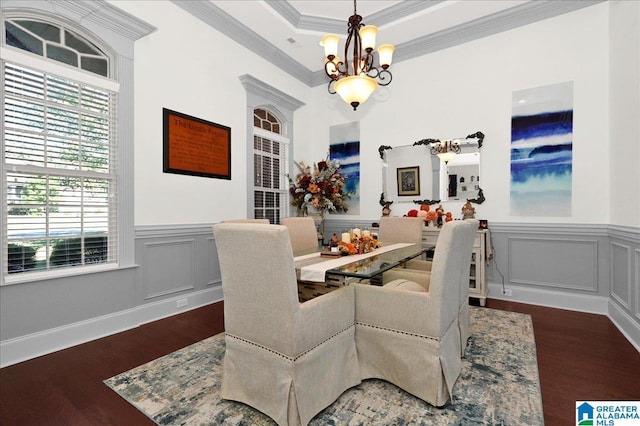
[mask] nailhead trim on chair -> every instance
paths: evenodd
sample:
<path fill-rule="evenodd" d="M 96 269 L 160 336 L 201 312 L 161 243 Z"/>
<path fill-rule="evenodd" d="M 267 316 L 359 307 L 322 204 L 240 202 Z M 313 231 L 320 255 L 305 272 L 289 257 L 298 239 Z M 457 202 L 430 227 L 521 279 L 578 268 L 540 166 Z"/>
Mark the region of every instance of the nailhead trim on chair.
<path fill-rule="evenodd" d="M 237 336 L 230 334 L 226 333 L 224 335 L 242 342 L 259 348 L 285 359 L 286 361 L 294 362 L 330 340 L 347 331 L 355 327 L 354 323 L 330 336 L 319 343 L 308 349 L 295 357 L 291 357 L 281 353 L 273 350 L 267 347 L 255 343 Z"/>
<path fill-rule="evenodd" d="M 356 325 L 372 328 L 388 331 L 409 336 L 417 337 L 419 338 L 437 341 L 441 341 L 441 338 L 438 338 L 412 333 L 407 332 L 379 326 L 368 324 L 360 322 L 356 322 Z"/>

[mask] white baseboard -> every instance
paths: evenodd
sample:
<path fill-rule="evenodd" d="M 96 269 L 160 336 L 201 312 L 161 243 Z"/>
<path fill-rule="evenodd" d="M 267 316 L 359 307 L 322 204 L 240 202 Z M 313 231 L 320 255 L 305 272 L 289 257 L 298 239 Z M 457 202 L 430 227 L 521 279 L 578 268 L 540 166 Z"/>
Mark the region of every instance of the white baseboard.
<path fill-rule="evenodd" d="M 609 304 L 609 313 L 608 315 L 610 319 L 636 349 L 640 352 L 640 327 L 628 314 L 612 301 L 610 299 Z"/>
<path fill-rule="evenodd" d="M 606 315 L 629 341 L 634 347 L 640 351 L 640 326 L 614 303 L 608 297 L 581 295 L 574 293 L 565 293 L 554 291 L 546 291 L 538 288 L 534 289 L 520 287 L 506 286 L 512 292 L 511 296 L 502 295 L 502 285 L 497 283 L 488 283 L 489 290 L 488 298 L 536 305 L 596 314 Z"/>
<path fill-rule="evenodd" d="M 489 292 L 488 298 L 536 305 L 576 311 L 606 315 L 608 314 L 608 298 L 599 296 L 584 295 L 573 293 L 566 293 L 555 291 L 548 291 L 538 288 L 531 288 L 508 286 L 507 287 L 512 293 L 510 296 L 502 295 L 502 285 L 497 283 L 488 283 Z"/>
<path fill-rule="evenodd" d="M 222 288 L 218 285 L 207 289 L 154 302 L 123 311 L 24 336 L 0 342 L 0 368 L 11 365 L 40 356 L 134 328 L 147 323 L 223 300 Z M 186 305 L 179 308 L 177 307 L 179 299 L 183 303 L 186 298 Z"/>

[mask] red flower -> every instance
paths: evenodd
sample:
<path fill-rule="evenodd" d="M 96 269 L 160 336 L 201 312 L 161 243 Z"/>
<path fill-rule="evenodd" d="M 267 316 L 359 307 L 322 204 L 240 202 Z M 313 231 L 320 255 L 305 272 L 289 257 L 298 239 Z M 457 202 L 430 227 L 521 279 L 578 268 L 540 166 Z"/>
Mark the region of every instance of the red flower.
<path fill-rule="evenodd" d="M 412 209 L 408 211 L 407 216 L 410 217 L 417 217 L 418 215 L 418 211 L 414 209 Z"/>

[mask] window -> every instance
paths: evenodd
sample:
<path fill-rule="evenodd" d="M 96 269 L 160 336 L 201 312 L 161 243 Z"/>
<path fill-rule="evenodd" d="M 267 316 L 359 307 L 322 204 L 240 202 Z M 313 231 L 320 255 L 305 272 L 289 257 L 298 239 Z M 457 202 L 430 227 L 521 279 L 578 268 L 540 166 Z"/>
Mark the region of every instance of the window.
<path fill-rule="evenodd" d="M 293 139 L 293 112 L 305 104 L 291 96 L 245 73 L 239 78 L 247 93 L 247 124 L 248 128 L 246 141 L 248 152 L 253 153 L 253 157 L 249 157 L 248 162 L 253 162 L 254 168 L 248 167 L 248 217 L 267 218 L 274 224 L 280 224 L 280 218 L 288 216 L 291 209 L 288 200 L 288 175 L 292 169 L 291 158 L 293 150 L 289 141 Z"/>
<path fill-rule="evenodd" d="M 254 177 L 253 181 L 254 185 L 254 218 L 268 218 L 272 224 L 280 224 L 280 218 L 288 215 L 288 190 L 287 171 L 289 162 L 288 157 L 288 140 L 281 135 L 282 124 L 273 114 L 262 108 L 256 108 L 254 112 L 254 138 L 253 151 Z"/>
<path fill-rule="evenodd" d="M 13 18 L 4 20 L 5 44 L 14 50 L 3 50 L 2 71 L 2 179 L 6 184 L 3 189 L 3 238 L 4 274 L 26 273 L 99 264 L 118 264 L 118 154 L 116 125 L 117 86 L 109 78 L 111 64 L 108 56 L 93 43 L 63 25 L 32 19 Z M 81 78 L 84 73 L 101 77 Z M 61 61 L 65 67 L 49 65 Z M 44 58 L 36 61 L 34 54 Z"/>

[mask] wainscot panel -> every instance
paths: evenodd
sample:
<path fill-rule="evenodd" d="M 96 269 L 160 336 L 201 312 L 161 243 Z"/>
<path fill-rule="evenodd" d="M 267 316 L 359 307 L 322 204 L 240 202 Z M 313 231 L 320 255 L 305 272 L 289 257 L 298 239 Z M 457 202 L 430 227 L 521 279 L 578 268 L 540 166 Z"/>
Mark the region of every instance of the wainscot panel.
<path fill-rule="evenodd" d="M 598 291 L 598 241 L 594 240 L 518 237 L 508 237 L 508 244 L 509 261 L 508 268 L 508 279 L 510 283 L 561 288 L 573 290 Z"/>
<path fill-rule="evenodd" d="M 145 300 L 194 289 L 195 247 L 195 239 L 171 240 L 144 244 L 143 279 L 143 288 Z"/>
<path fill-rule="evenodd" d="M 221 280 L 216 247 L 213 237 L 211 224 L 197 224 L 193 225 L 163 225 L 139 227 L 136 231 L 136 259 L 138 260 L 141 272 L 139 276 L 140 303 L 161 299 L 181 294 L 185 295 L 208 288 L 221 288 Z"/>
<path fill-rule="evenodd" d="M 629 310 L 631 303 L 631 292 L 632 288 L 631 283 L 631 247 L 627 244 L 622 244 L 615 242 L 611 242 L 611 247 L 610 251 L 611 255 L 611 297 L 621 304 L 625 309 Z"/>

